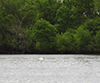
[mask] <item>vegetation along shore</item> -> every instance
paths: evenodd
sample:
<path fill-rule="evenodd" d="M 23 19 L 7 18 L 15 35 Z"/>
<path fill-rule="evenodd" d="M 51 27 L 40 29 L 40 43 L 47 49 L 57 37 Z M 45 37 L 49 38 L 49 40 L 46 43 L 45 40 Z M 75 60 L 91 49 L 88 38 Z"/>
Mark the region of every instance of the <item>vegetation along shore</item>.
<path fill-rule="evenodd" d="M 100 2 L 99 0 L 65 0 L 61 1 L 53 0 L 0 0 L 0 53 L 94 53 L 92 54 L 100 53 L 100 4 L 99 6 Z"/>

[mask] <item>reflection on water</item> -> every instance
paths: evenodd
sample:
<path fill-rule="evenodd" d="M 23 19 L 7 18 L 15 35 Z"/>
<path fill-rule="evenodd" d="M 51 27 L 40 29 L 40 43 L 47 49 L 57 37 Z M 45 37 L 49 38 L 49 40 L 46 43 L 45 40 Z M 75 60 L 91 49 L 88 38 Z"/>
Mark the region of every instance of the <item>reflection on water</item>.
<path fill-rule="evenodd" d="M 0 55 L 0 83 L 100 83 L 100 57 L 98 56 L 82 55 Z M 45 60 L 43 61 L 39 61 L 38 57 L 42 57 L 43 56 L 45 57 Z"/>

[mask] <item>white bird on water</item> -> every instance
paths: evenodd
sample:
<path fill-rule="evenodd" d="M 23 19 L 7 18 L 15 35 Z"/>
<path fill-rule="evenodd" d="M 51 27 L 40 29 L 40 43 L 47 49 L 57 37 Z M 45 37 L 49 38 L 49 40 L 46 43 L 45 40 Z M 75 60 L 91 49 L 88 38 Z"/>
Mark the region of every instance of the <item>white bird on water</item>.
<path fill-rule="evenodd" d="M 38 59 L 41 61 L 45 60 L 45 58 L 43 57 Z"/>

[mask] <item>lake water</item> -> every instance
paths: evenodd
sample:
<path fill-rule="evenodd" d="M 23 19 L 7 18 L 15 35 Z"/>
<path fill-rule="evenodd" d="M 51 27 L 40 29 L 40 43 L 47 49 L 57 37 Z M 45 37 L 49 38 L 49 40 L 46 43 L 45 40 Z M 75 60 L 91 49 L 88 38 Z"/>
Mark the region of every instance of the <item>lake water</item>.
<path fill-rule="evenodd" d="M 0 55 L 0 83 L 100 83 L 100 56 L 86 55 Z M 43 61 L 39 61 L 38 58 L 44 56 L 45 58 L 45 60 Z"/>

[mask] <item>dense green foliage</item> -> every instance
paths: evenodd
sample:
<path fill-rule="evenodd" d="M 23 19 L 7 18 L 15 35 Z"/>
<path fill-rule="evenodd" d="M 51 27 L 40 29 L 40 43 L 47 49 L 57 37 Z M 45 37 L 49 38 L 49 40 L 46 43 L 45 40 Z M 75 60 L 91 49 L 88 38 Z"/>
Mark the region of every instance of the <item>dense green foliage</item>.
<path fill-rule="evenodd" d="M 100 53 L 100 13 L 100 4 L 99 6 L 100 1 L 98 0 L 88 0 L 90 1 L 84 0 L 63 0 L 63 2 L 62 2 L 59 0 L 16 0 L 18 1 L 12 0 L 4 0 L 6 1 L 0 0 L 0 53 Z"/>

